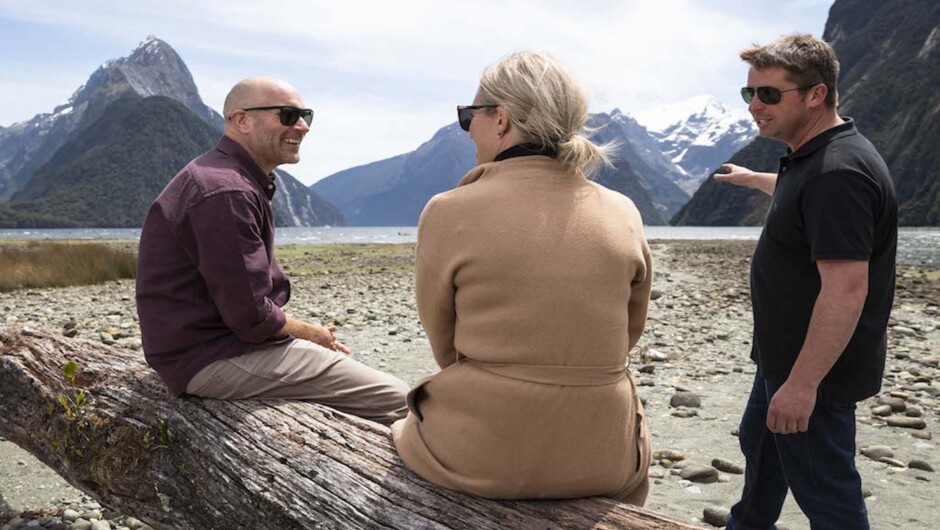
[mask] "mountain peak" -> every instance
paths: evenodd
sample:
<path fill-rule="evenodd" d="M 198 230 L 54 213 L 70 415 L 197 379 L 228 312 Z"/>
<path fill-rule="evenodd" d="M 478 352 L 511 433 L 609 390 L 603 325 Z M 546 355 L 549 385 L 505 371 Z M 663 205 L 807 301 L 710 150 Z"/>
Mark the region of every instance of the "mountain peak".
<path fill-rule="evenodd" d="M 651 108 L 646 110 L 634 113 L 634 118 L 652 132 L 662 132 L 677 124 L 688 120 L 690 116 L 702 115 L 704 117 L 712 118 L 724 115 L 742 115 L 734 117 L 745 117 L 741 112 L 730 109 L 714 96 L 706 94 L 692 97 L 684 100 Z"/>
<path fill-rule="evenodd" d="M 205 121 L 220 130 L 222 126 L 222 119 L 218 114 L 204 105 L 199 94 L 191 73 L 182 59 L 168 43 L 154 36 L 150 35 L 136 46 L 128 56 L 110 60 L 106 62 L 94 72 L 87 82 L 77 90 L 64 107 L 82 108 L 94 100 L 103 98 L 107 101 L 119 94 L 133 92 L 143 97 L 166 96 L 181 102 Z"/>
<path fill-rule="evenodd" d="M 119 59 L 118 61 L 125 61 L 129 63 L 145 63 L 152 62 L 154 59 L 165 58 L 182 61 L 174 49 L 166 42 L 150 34 L 148 37 L 139 43 L 126 59 Z"/>

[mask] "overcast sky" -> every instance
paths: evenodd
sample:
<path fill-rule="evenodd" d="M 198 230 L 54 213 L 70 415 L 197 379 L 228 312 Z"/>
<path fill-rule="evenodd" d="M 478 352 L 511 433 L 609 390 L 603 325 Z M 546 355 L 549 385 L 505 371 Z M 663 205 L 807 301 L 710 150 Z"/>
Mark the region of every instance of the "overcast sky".
<path fill-rule="evenodd" d="M 65 102 L 104 60 L 125 56 L 150 34 L 171 44 L 187 64 L 205 102 L 218 111 L 230 86 L 244 77 L 269 74 L 293 83 L 317 115 L 302 147 L 302 163 L 283 167 L 308 184 L 337 171 L 411 151 L 456 118 L 454 106 L 471 103 L 482 69 L 510 52 L 526 49 L 549 51 L 567 63 L 591 92 L 592 110 L 637 112 L 698 95 L 711 93 L 729 105 L 744 109 L 737 92 L 744 83 L 747 69 L 736 56 L 739 49 L 793 32 L 822 33 L 832 0 L 599 0 L 562 1 L 488 0 L 465 2 L 442 0 L 356 1 L 130 0 L 0 0 L 0 127 L 24 120 Z"/>

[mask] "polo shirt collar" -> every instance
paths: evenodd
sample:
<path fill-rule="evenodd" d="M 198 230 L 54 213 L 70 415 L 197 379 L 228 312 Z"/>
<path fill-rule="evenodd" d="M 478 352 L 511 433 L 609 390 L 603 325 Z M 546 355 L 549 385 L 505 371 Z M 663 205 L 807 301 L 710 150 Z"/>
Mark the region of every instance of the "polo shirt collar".
<path fill-rule="evenodd" d="M 272 200 L 276 188 L 275 183 L 275 173 L 265 174 L 258 164 L 242 146 L 224 134 L 217 144 L 215 149 L 228 156 L 232 157 L 243 167 L 247 170 L 251 177 L 265 194 L 269 200 Z"/>
<path fill-rule="evenodd" d="M 826 130 L 812 138 L 801 147 L 795 151 L 787 150 L 787 158 L 791 160 L 804 157 L 809 155 L 837 139 L 858 134 L 854 121 L 851 117 L 843 117 L 844 123 Z"/>

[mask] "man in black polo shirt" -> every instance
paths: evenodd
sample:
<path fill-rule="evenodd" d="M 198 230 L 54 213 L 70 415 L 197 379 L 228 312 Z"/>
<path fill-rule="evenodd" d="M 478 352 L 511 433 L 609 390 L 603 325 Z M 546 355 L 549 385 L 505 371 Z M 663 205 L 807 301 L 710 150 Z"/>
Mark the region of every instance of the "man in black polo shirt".
<path fill-rule="evenodd" d="M 750 65 L 747 85 L 741 92 L 763 136 L 786 142 L 790 153 L 781 159 L 778 174 L 756 173 L 728 163 L 715 180 L 756 188 L 774 196 L 751 264 L 751 292 L 754 317 L 754 335 L 751 356 L 759 367 L 740 428 L 739 441 L 747 463 L 742 499 L 732 507 L 728 529 L 773 529 L 789 488 L 814 529 L 869 529 L 867 515 L 855 462 L 855 403 L 879 392 L 885 362 L 887 321 L 893 301 L 897 231 L 897 202 L 888 169 L 873 145 L 858 132 L 852 119 L 837 114 L 838 61 L 830 45 L 809 35 L 794 35 L 741 52 L 741 58 Z"/>

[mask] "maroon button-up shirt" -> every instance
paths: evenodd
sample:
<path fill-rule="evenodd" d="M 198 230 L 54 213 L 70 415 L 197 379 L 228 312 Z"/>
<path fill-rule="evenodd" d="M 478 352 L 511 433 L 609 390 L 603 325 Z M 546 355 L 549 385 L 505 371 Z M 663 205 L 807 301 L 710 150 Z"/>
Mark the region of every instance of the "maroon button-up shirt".
<path fill-rule="evenodd" d="M 275 261 L 273 251 L 274 225 L 270 202 L 274 192 L 274 175 L 265 174 L 244 149 L 229 137 L 223 137 L 214 149 L 193 160 L 173 178 L 151 206 L 141 233 L 137 274 L 137 305 L 146 362 L 155 369 L 175 395 L 183 394 L 190 379 L 200 370 L 214 361 L 243 354 L 249 344 L 277 342 L 275 336 L 287 320 L 281 308 L 290 298 L 290 283 Z"/>

